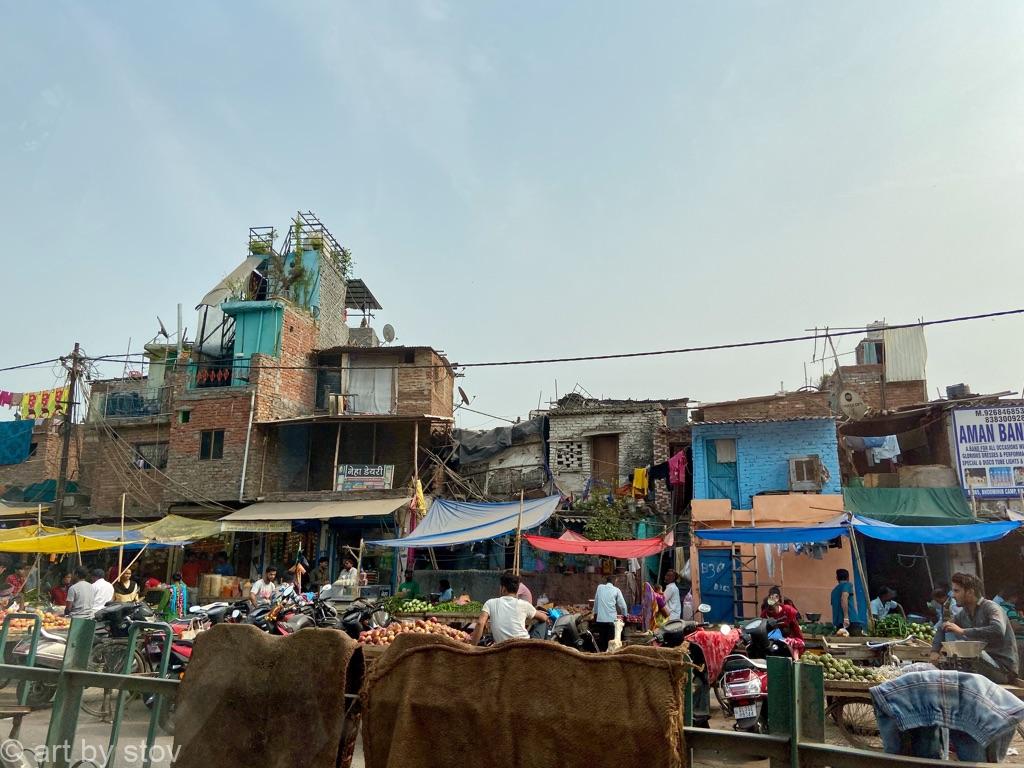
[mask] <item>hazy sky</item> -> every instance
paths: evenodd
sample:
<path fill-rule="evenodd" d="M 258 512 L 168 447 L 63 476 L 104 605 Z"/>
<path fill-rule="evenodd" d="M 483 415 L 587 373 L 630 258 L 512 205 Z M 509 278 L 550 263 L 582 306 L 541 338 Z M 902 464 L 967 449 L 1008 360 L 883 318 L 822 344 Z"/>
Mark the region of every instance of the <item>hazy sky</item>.
<path fill-rule="evenodd" d="M 1024 178 L 1024 4 L 1016 1 L 976 3 L 450 3 L 430 0 L 417 3 L 4 3 L 0 9 L 0 206 L 5 290 L 0 305 L 0 367 L 54 357 L 80 341 L 91 355 L 137 350 L 183 302 L 191 336 L 198 299 L 245 256 L 248 226 L 273 225 L 283 232 L 296 209 L 312 209 L 354 253 L 357 269 L 384 306 L 375 323 L 395 325 L 400 343 L 434 345 L 461 362 L 657 349 L 794 335 L 806 328 L 931 319 L 1023 306 Z M 814 346 L 810 344 L 627 361 L 469 371 L 460 382 L 480 411 L 514 417 L 579 384 L 597 396 L 726 399 L 800 387 Z M 965 381 L 978 392 L 1022 388 L 1022 318 L 1011 318 L 929 330 L 929 387 Z M 0 389 L 29 390 L 54 385 L 48 368 L 0 374 Z M 485 428 L 499 423 L 466 413 L 462 425 Z"/>

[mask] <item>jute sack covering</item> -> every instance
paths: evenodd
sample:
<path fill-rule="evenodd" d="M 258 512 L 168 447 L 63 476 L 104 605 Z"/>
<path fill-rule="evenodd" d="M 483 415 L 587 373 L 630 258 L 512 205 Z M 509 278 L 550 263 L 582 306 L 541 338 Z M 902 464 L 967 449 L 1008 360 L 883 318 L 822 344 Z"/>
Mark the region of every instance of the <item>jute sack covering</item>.
<path fill-rule="evenodd" d="M 358 644 L 339 631 L 326 629 L 306 629 L 287 637 L 270 636 L 251 625 L 218 625 L 196 637 L 192 656 L 178 694 L 175 718 L 175 747 L 181 750 L 174 768 L 249 768 L 254 765 L 263 768 L 335 768 L 338 761 L 345 715 L 346 671 Z"/>
<path fill-rule="evenodd" d="M 685 764 L 683 721 L 685 664 L 680 653 L 642 653 L 586 654 L 546 641 L 512 641 L 490 648 L 476 648 L 441 637 L 400 635 L 369 671 L 363 685 L 363 751 L 366 768 L 448 768 L 481 759 L 489 768 L 580 767 L 642 765 L 646 768 L 679 768 Z"/>

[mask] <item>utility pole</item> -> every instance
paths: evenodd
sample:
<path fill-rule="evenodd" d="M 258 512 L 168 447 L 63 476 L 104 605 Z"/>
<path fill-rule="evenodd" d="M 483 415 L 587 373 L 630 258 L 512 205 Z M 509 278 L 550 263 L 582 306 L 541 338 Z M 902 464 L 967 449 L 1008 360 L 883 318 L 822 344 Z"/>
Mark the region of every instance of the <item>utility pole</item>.
<path fill-rule="evenodd" d="M 81 374 L 81 365 L 80 344 L 76 341 L 71 358 L 71 367 L 69 371 L 67 402 L 63 425 L 63 434 L 61 459 L 54 503 L 54 523 L 57 528 L 61 526 L 68 469 L 70 446 L 78 388 L 78 381 Z"/>

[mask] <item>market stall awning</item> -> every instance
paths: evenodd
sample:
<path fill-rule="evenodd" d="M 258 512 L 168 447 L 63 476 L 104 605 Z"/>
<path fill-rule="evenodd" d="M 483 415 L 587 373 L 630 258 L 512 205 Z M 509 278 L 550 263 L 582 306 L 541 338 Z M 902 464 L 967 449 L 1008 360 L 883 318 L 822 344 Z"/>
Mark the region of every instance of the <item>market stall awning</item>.
<path fill-rule="evenodd" d="M 1001 538 L 1020 527 L 1023 523 L 1015 521 L 939 526 L 903 526 L 856 517 L 848 524 L 781 528 L 726 528 L 710 530 L 693 530 L 693 535 L 699 539 L 709 541 L 754 544 L 786 544 L 823 543 L 841 536 L 848 536 L 852 527 L 856 532 L 868 537 L 891 542 L 921 544 L 957 544 L 993 541 Z"/>
<path fill-rule="evenodd" d="M 233 530 L 239 530 L 237 523 L 260 522 L 276 522 L 315 519 L 370 517 L 386 516 L 409 504 L 411 497 L 399 498 L 373 499 L 341 501 L 299 502 L 258 502 L 219 519 Z"/>
<path fill-rule="evenodd" d="M 44 528 L 41 535 L 30 535 L 33 529 L 29 528 L 27 535 L 17 538 L 0 538 L 0 552 L 31 554 L 69 554 L 79 552 L 90 552 L 113 548 L 119 546 L 117 543 L 76 534 L 72 529 L 56 533 L 46 533 Z"/>
<path fill-rule="evenodd" d="M 148 543 L 152 545 L 179 545 L 221 534 L 224 530 L 222 522 L 197 520 L 175 515 L 168 515 L 152 523 L 127 525 L 124 529 L 124 541 L 134 543 Z M 106 540 L 120 541 L 122 528 L 118 525 L 96 524 L 77 528 L 80 534 Z"/>
<path fill-rule="evenodd" d="M 876 488 L 848 487 L 843 489 L 843 499 L 846 511 L 857 516 L 908 526 L 942 526 L 972 523 L 975 519 L 961 488 Z"/>
<path fill-rule="evenodd" d="M 13 503 L 0 500 L 0 517 L 13 518 L 20 518 L 18 517 L 31 518 L 35 517 L 40 513 L 39 504 L 19 503 Z M 41 512 L 48 512 L 50 508 L 50 503 L 43 503 Z"/>
<path fill-rule="evenodd" d="M 673 536 L 671 532 L 667 536 L 633 540 L 611 541 L 588 540 L 582 537 L 578 539 L 555 538 L 532 535 L 528 535 L 524 537 L 532 547 L 542 550 L 567 554 L 609 557 L 620 559 L 641 558 L 655 555 L 673 545 Z"/>
<path fill-rule="evenodd" d="M 398 539 L 372 541 L 368 544 L 390 547 L 431 547 L 456 545 L 491 539 L 514 532 L 520 527 L 520 501 L 494 503 L 457 501 L 437 498 L 433 501 L 428 513 L 409 536 Z M 526 500 L 522 506 L 521 530 L 535 529 L 549 518 L 557 507 L 561 497 L 554 495 L 545 498 Z"/>

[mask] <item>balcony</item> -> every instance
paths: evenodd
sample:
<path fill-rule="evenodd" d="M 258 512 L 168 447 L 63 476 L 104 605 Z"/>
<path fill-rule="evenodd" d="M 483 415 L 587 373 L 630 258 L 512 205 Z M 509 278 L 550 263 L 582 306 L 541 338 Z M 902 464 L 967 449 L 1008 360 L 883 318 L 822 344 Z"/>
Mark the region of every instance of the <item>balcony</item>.
<path fill-rule="evenodd" d="M 200 390 L 248 386 L 250 382 L 250 358 L 223 358 L 222 359 L 199 362 L 191 362 L 188 366 L 188 390 Z"/>
<path fill-rule="evenodd" d="M 145 380 L 117 385 L 105 391 L 96 386 L 93 395 L 95 411 L 91 409 L 90 420 L 123 421 L 134 420 L 139 421 L 143 420 L 154 422 L 169 419 L 170 409 L 170 387 L 148 387 Z"/>

